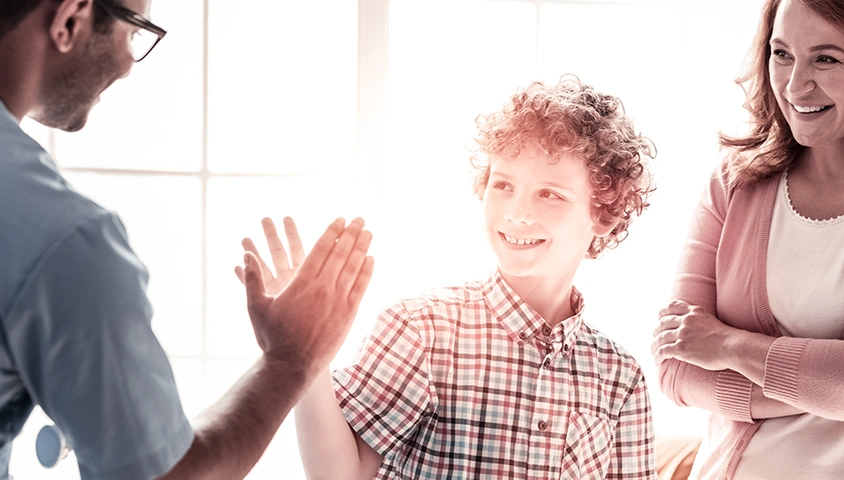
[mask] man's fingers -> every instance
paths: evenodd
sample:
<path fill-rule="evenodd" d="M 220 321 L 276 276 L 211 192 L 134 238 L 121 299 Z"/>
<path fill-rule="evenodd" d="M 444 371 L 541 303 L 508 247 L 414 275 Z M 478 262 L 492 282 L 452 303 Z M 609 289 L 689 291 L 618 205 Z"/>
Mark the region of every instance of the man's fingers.
<path fill-rule="evenodd" d="M 310 253 L 302 263 L 298 275 L 303 275 L 311 278 L 315 277 L 319 274 L 332 251 L 337 240 L 344 231 L 345 219 L 339 218 L 330 224 L 322 236 L 318 239 Z"/>
<path fill-rule="evenodd" d="M 361 267 L 365 260 L 367 252 L 371 244 L 372 238 L 371 232 L 364 230 L 359 234 L 344 266 L 338 276 L 336 286 L 341 295 L 348 292 L 358 277 Z"/>
<path fill-rule="evenodd" d="M 288 242 L 290 253 L 290 259 L 291 263 L 294 268 L 301 265 L 305 258 L 305 252 L 295 223 L 291 217 L 284 217 L 283 222 L 284 227 Z"/>
<path fill-rule="evenodd" d="M 374 269 L 374 258 L 370 256 L 366 256 L 362 264 L 357 277 L 349 292 L 349 304 L 353 311 L 356 311 L 359 305 L 371 279 Z"/>
<path fill-rule="evenodd" d="M 247 302 L 247 306 L 250 314 L 262 312 L 266 309 L 266 303 L 269 299 L 266 295 L 262 274 L 262 270 L 259 265 L 257 257 L 252 252 L 248 251 L 244 253 L 244 261 L 245 265 L 244 274 L 244 284 L 246 288 Z"/>
<path fill-rule="evenodd" d="M 364 225 L 364 220 L 358 217 L 353 220 L 342 233 L 331 251 L 322 268 L 319 275 L 331 284 L 336 284 L 341 271 L 345 266 L 354 249 Z"/>
<path fill-rule="evenodd" d="M 274 222 L 271 218 L 267 217 L 261 221 L 266 240 L 268 245 L 272 261 L 277 275 L 282 273 L 290 268 L 286 251 L 278 235 Z"/>
<path fill-rule="evenodd" d="M 258 252 L 256 247 L 253 241 L 249 238 L 244 238 L 242 241 L 242 245 L 245 251 L 253 253 L 256 260 L 256 264 L 259 265 L 262 271 L 262 275 L 267 278 L 274 278 L 274 274 L 269 268 L 263 260 Z"/>

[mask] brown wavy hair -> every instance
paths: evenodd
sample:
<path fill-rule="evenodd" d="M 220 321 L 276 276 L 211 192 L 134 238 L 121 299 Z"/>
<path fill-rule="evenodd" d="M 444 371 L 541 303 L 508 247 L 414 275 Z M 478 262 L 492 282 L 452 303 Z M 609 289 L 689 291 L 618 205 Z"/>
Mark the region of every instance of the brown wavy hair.
<path fill-rule="evenodd" d="M 527 151 L 538 146 L 543 152 L 557 159 L 564 153 L 575 153 L 583 158 L 589 171 L 592 190 L 592 215 L 597 224 L 614 227 L 607 236 L 594 238 L 587 252 L 588 258 L 597 258 L 604 249 L 613 248 L 626 238 L 628 226 L 648 205 L 648 197 L 655 189 L 646 157 L 655 158 L 656 150 L 653 142 L 636 132 L 632 120 L 626 115 L 621 101 L 616 97 L 600 93 L 570 74 L 562 76 L 558 84 L 553 86 L 535 82 L 514 94 L 500 111 L 478 116 L 475 122 L 478 130 L 471 160 L 474 178 L 474 193 L 482 199 L 489 180 L 491 159 L 516 159 L 522 151 Z"/>
<path fill-rule="evenodd" d="M 720 144 L 730 150 L 726 165 L 727 180 L 730 190 L 750 184 L 783 171 L 793 164 L 805 148 L 796 141 L 778 105 L 771 85 L 768 64 L 771 54 L 770 40 L 772 36 L 775 17 L 782 0 L 768 0 L 763 7 L 760 22 L 741 74 L 735 81 L 744 89 L 747 99 L 743 106 L 751 115 L 751 128 L 748 134 L 735 137 L 720 133 Z M 797 0 L 807 7 L 844 31 L 844 4 L 839 0 Z"/>

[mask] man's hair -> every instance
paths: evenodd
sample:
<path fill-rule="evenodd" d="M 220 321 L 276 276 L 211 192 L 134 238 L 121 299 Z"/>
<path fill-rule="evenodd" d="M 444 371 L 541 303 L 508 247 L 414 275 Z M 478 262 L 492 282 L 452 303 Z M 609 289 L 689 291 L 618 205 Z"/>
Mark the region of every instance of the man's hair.
<path fill-rule="evenodd" d="M 9 32 L 13 30 L 20 22 L 24 18 L 36 8 L 40 4 L 42 0 L 2 0 L 0 3 L 0 41 Z"/>
<path fill-rule="evenodd" d="M 592 191 L 592 216 L 594 221 L 603 226 L 615 225 L 608 236 L 594 238 L 587 252 L 589 258 L 596 258 L 605 248 L 615 248 L 627 235 L 627 230 L 634 216 L 639 214 L 648 206 L 647 198 L 654 189 L 646 157 L 655 158 L 655 147 L 651 141 L 635 132 L 632 120 L 627 117 L 619 99 L 596 91 L 573 75 L 564 75 L 556 86 L 549 86 L 537 81 L 512 96 L 502 110 L 476 117 L 478 133 L 475 139 L 476 148 L 471 158 L 474 176 L 474 192 L 482 199 L 489 180 L 491 159 L 515 159 L 523 152 L 537 147 L 556 160 L 564 153 L 574 153 L 583 158 L 589 174 Z"/>
<path fill-rule="evenodd" d="M 760 22 L 741 74 L 735 81 L 744 89 L 747 98 L 744 107 L 751 114 L 751 130 L 745 135 L 735 137 L 720 133 L 720 143 L 731 150 L 726 166 L 728 187 L 733 189 L 773 175 L 785 170 L 798 158 L 804 147 L 797 143 L 785 118 L 779 107 L 771 85 L 768 64 L 771 54 L 770 40 L 773 33 L 774 22 L 781 0 L 768 0 L 763 7 Z M 844 3 L 840 0 L 797 0 L 835 26 L 844 32 Z"/>
<path fill-rule="evenodd" d="M 39 6 L 42 2 L 47 0 L 0 0 L 0 41 L 10 32 L 14 30 L 23 19 Z M 114 23 L 106 11 L 95 4 L 94 28 L 97 33 L 106 33 L 110 30 Z M 121 0 L 116 1 L 122 4 Z M 57 2 L 59 0 L 49 0 Z"/>

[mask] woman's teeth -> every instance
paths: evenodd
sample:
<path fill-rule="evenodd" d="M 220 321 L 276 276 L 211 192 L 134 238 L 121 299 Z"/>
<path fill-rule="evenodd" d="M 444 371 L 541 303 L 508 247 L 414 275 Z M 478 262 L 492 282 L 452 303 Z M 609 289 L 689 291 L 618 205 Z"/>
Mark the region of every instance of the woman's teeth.
<path fill-rule="evenodd" d="M 803 106 L 793 105 L 794 109 L 800 113 L 812 113 L 821 111 L 830 107 L 828 106 Z"/>

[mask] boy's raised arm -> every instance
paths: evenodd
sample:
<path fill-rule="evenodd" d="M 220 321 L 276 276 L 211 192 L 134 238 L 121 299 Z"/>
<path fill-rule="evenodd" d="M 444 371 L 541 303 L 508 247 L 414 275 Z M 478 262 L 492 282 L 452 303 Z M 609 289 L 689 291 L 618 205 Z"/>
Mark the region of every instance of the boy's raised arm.
<path fill-rule="evenodd" d="M 354 432 L 348 424 L 340 408 L 333 389 L 330 373 L 326 370 L 311 385 L 294 410 L 296 428 L 300 452 L 308 480 L 351 480 L 355 479 L 370 480 L 375 476 L 384 458 Z"/>
<path fill-rule="evenodd" d="M 236 271 L 246 286 L 249 315 L 263 354 L 253 367 L 216 403 L 201 414 L 195 427 L 194 441 L 186 455 L 163 479 L 224 479 L 243 478 L 258 460 L 289 411 L 321 371 L 325 370 L 344 340 L 372 274 L 373 260 L 366 255 L 372 235 L 363 230 L 363 219 L 355 219 L 346 228 L 341 218 L 330 225 L 297 270 L 297 242 L 291 242 L 294 264 L 293 273 L 277 272 L 282 280 L 274 279 L 256 252 L 246 244 L 245 267 Z M 283 248 L 276 251 L 277 237 L 271 221 L 264 221 L 273 256 L 284 255 L 284 266 L 287 262 Z M 283 262 L 274 257 L 277 269 Z M 299 239 L 293 229 L 289 234 Z M 291 220 L 284 221 L 295 229 Z"/>

